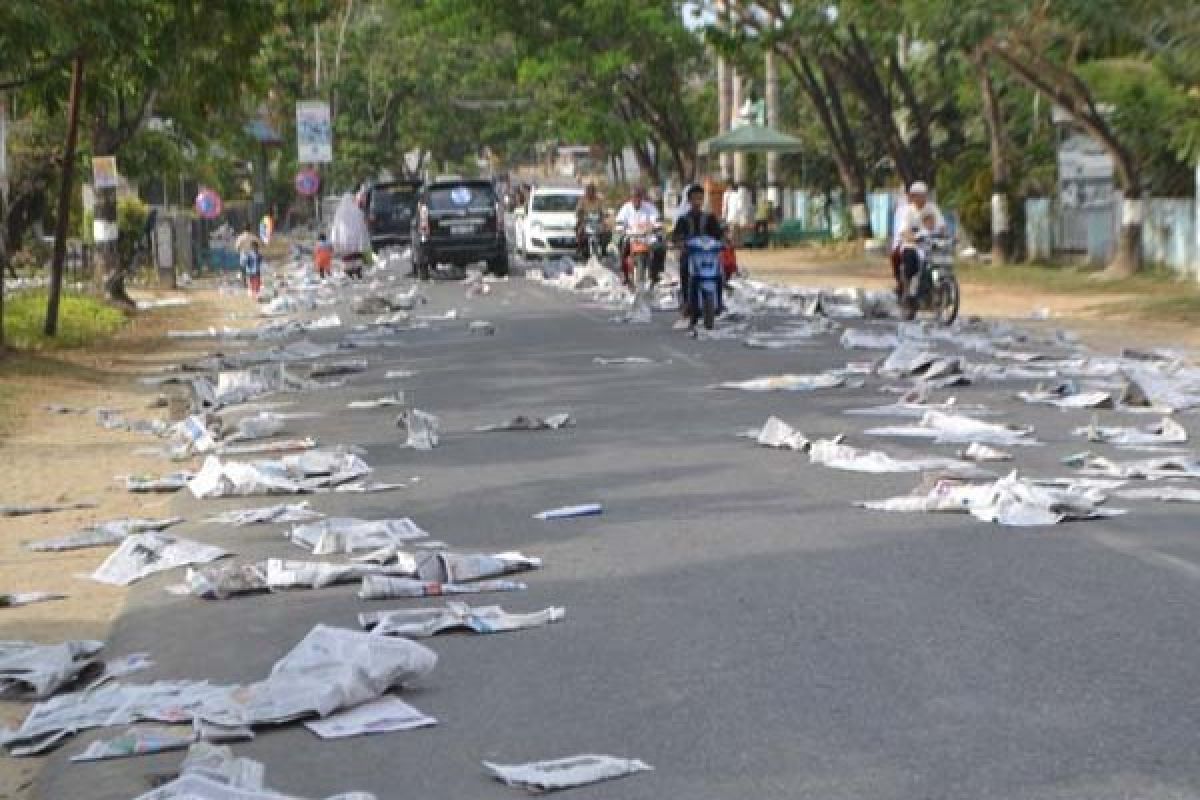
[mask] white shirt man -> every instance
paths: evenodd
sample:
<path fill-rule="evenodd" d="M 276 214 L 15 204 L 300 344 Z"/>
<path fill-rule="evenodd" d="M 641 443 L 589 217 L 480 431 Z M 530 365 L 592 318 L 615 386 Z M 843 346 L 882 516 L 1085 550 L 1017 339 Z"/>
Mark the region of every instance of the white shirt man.
<path fill-rule="evenodd" d="M 617 225 L 623 225 L 627 231 L 633 231 L 651 228 L 660 219 L 660 215 L 655 206 L 642 198 L 641 192 L 635 192 L 631 200 L 626 202 L 617 213 L 616 219 Z"/>
<path fill-rule="evenodd" d="M 731 230 L 735 227 L 741 224 L 742 210 L 742 197 L 736 185 L 737 184 L 733 184 L 725 190 L 722 200 L 722 212 L 723 220 L 727 228 Z"/>
<path fill-rule="evenodd" d="M 907 202 L 898 207 L 894 221 L 893 242 L 893 250 L 897 251 L 912 241 L 913 232 L 927 226 L 922 222 L 931 212 L 934 217 L 933 231 L 945 231 L 945 220 L 936 205 L 928 201 L 928 188 L 925 183 L 917 181 L 909 188 Z"/>

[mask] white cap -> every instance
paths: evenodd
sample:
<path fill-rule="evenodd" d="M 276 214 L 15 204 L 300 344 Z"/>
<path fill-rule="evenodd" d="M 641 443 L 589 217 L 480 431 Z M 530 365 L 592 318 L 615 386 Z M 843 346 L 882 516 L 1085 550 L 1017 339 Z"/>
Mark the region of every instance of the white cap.
<path fill-rule="evenodd" d="M 911 194 L 928 195 L 928 186 L 922 181 L 916 181 L 909 187 L 909 193 Z"/>

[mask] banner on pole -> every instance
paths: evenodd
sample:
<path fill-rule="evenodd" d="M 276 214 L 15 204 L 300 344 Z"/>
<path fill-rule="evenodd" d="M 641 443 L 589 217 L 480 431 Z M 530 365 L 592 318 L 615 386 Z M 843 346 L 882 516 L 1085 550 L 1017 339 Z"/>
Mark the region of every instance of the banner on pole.
<path fill-rule="evenodd" d="M 298 156 L 299 163 L 329 163 L 333 161 L 332 130 L 329 103 L 322 101 L 303 101 L 296 104 Z"/>

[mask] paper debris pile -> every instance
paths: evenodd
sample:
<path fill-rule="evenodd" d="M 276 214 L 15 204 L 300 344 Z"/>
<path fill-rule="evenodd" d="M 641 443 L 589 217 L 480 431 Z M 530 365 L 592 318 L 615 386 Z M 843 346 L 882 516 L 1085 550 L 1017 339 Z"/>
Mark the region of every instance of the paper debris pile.
<path fill-rule="evenodd" d="M 484 761 L 483 766 L 492 776 L 510 786 L 536 793 L 566 789 L 623 777 L 654 769 L 649 765 L 637 759 L 618 758 L 606 755 L 585 754 L 561 759 L 513 765 L 502 765 Z"/>
<path fill-rule="evenodd" d="M 507 632 L 543 626 L 561 620 L 565 614 L 564 608 L 552 607 L 537 612 L 521 614 L 510 613 L 498 606 L 472 607 L 462 602 L 450 602 L 443 608 L 364 612 L 359 615 L 359 624 L 376 635 L 403 636 L 417 638 L 431 637 L 447 631 L 466 630 L 481 634 Z"/>
<path fill-rule="evenodd" d="M 159 533 L 146 533 L 129 536 L 123 540 L 120 545 L 90 576 L 93 580 L 113 585 L 128 585 L 152 574 L 185 565 L 206 563 L 231 555 L 223 549 L 190 540 Z"/>
<path fill-rule="evenodd" d="M 184 521 L 182 517 L 172 517 L 161 519 L 125 518 L 106 521 L 87 526 L 77 533 L 57 538 L 38 540 L 26 543 L 28 549 L 34 551 L 59 551 L 103 546 L 117 544 L 130 535 L 137 533 L 161 531 Z"/>

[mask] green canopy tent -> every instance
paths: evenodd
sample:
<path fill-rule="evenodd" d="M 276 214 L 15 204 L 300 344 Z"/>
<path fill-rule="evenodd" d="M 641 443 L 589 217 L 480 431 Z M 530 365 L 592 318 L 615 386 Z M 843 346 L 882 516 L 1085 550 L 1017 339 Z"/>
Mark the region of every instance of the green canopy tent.
<path fill-rule="evenodd" d="M 705 156 L 724 153 L 792 153 L 801 152 L 804 148 L 803 142 L 795 137 L 760 125 L 744 125 L 720 135 L 701 142 L 698 149 L 700 155 Z"/>

